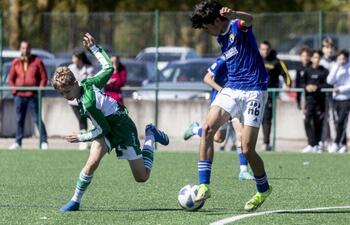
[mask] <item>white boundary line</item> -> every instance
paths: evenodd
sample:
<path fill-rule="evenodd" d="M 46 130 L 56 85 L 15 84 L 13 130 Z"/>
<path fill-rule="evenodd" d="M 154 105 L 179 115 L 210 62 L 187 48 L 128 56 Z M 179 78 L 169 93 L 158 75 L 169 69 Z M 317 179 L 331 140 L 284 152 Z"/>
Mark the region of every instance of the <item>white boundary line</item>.
<path fill-rule="evenodd" d="M 330 207 L 312 208 L 300 209 L 280 210 L 267 211 L 254 213 L 244 214 L 242 214 L 230 217 L 211 223 L 209 224 L 212 225 L 224 225 L 226 224 L 235 222 L 246 218 L 259 216 L 263 215 L 276 214 L 290 213 L 299 212 L 311 212 L 316 211 L 314 212 L 320 211 L 338 209 L 350 209 L 350 205 L 348 206 L 342 206 Z"/>

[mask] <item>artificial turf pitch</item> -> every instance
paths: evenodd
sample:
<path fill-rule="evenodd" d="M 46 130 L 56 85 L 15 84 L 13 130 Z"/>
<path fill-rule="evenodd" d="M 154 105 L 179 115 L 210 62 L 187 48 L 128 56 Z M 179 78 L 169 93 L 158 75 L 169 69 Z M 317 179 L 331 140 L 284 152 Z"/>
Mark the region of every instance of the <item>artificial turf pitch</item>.
<path fill-rule="evenodd" d="M 179 208 L 177 201 L 177 193 L 183 185 L 197 183 L 197 154 L 193 152 L 156 152 L 154 168 L 150 179 L 145 183 L 136 183 L 133 178 L 127 162 L 116 159 L 115 154 L 107 155 L 102 161 L 81 203 L 81 211 L 63 214 L 59 212 L 59 208 L 69 200 L 73 194 L 77 177 L 87 158 L 87 152 L 75 151 L 29 151 L 10 151 L 2 150 L 0 154 L 0 224 L 163 224 L 207 224 L 232 216 L 245 213 L 243 209 L 244 204 L 255 192 L 255 181 L 238 181 L 238 174 L 239 169 L 237 156 L 235 152 L 216 153 L 212 171 L 211 188 L 212 196 L 199 212 L 186 212 Z M 280 153 L 266 153 L 261 155 L 264 160 L 270 183 L 273 187 L 273 193 L 258 211 L 341 206 L 350 205 L 350 154 L 302 154 Z M 350 210 L 342 209 L 303 213 L 289 213 L 273 215 L 267 215 L 244 219 L 234 224 L 350 224 Z"/>

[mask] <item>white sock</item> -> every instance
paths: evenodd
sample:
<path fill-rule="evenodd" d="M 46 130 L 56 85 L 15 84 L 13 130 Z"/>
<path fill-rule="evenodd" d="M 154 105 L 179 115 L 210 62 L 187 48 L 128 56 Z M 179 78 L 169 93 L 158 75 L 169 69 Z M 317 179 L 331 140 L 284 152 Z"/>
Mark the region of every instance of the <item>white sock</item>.
<path fill-rule="evenodd" d="M 248 166 L 246 165 L 240 165 L 240 170 L 241 172 L 245 172 L 248 171 Z"/>
<path fill-rule="evenodd" d="M 198 134 L 198 130 L 202 127 L 197 126 L 199 127 L 193 127 L 192 131 L 193 131 L 194 134 Z"/>

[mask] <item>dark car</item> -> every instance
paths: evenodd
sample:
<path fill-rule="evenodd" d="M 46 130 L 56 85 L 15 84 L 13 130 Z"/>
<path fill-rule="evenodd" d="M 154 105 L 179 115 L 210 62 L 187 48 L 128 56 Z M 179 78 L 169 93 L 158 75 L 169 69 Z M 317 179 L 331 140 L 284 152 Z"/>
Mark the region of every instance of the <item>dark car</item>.
<path fill-rule="evenodd" d="M 161 71 L 166 80 L 159 83 L 159 88 L 164 90 L 160 91 L 158 95 L 159 99 L 188 99 L 203 98 L 208 99 L 210 87 L 203 82 L 203 77 L 207 72 L 209 67 L 215 62 L 216 58 L 198 58 L 196 59 L 191 59 L 183 61 L 179 61 L 171 63 Z M 154 99 L 154 91 L 149 89 L 155 89 L 155 84 L 144 85 L 139 91 L 133 93 L 133 98 L 140 100 L 150 100 Z"/>

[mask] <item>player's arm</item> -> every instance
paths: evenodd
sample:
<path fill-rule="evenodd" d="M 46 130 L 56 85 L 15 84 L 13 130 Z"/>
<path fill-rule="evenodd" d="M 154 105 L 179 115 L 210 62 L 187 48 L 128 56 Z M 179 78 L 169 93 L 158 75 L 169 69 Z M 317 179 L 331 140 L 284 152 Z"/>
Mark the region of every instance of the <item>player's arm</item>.
<path fill-rule="evenodd" d="M 283 76 L 284 82 L 287 87 L 291 87 L 292 82 L 291 77 L 287 68 L 285 64 L 282 60 L 279 60 L 280 68 L 280 74 Z"/>
<path fill-rule="evenodd" d="M 109 79 L 113 73 L 114 69 L 112 65 L 112 63 L 110 59 L 104 50 L 99 46 L 95 44 L 95 40 L 89 33 L 85 33 L 83 43 L 85 47 L 87 47 L 89 51 L 93 54 L 100 64 L 102 68 L 101 69 L 95 76 L 89 79 L 89 82 L 93 83 L 97 88 L 102 89 L 107 83 Z"/>
<path fill-rule="evenodd" d="M 94 107 L 88 107 L 88 110 L 91 116 L 91 121 L 92 119 L 95 126 L 96 127 L 86 132 L 83 132 L 78 135 L 78 141 L 81 142 L 85 142 L 95 140 L 99 138 L 104 136 L 111 131 L 111 128 L 108 122 L 101 111 Z"/>
<path fill-rule="evenodd" d="M 245 12 L 239 11 L 235 11 L 228 7 L 224 7 L 220 10 L 220 14 L 225 17 L 231 20 L 236 19 L 236 18 L 240 20 L 240 26 L 245 27 L 250 27 L 252 24 L 253 20 L 253 16 L 250 14 Z"/>
<path fill-rule="evenodd" d="M 214 81 L 214 74 L 209 71 L 208 71 L 206 75 L 204 76 L 203 81 L 207 84 L 212 88 L 218 91 L 219 93 L 222 89 L 222 87 Z"/>

